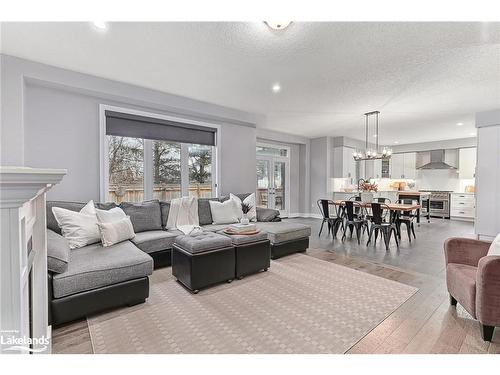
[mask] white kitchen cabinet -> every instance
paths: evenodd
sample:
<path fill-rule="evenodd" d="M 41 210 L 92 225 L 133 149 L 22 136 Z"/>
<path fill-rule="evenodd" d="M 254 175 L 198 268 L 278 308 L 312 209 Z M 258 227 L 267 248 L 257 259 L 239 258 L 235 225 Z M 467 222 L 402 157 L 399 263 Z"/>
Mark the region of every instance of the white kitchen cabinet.
<path fill-rule="evenodd" d="M 403 178 L 404 174 L 404 154 L 393 154 L 390 160 L 390 165 L 391 169 L 390 176 L 391 178 L 396 179 Z"/>
<path fill-rule="evenodd" d="M 464 220 L 469 221 L 473 221 L 475 216 L 475 195 L 471 193 L 451 193 L 450 215 L 451 219 Z"/>
<path fill-rule="evenodd" d="M 474 147 L 472 148 L 463 148 L 459 150 L 459 178 L 464 179 L 471 179 L 475 177 L 476 159 L 476 148 Z"/>
<path fill-rule="evenodd" d="M 373 177 L 379 179 L 377 178 L 382 178 L 382 160 L 380 159 L 376 159 L 378 160 L 373 160 Z"/>
<path fill-rule="evenodd" d="M 459 153 L 458 149 L 446 149 L 445 151 L 444 162 L 447 164 L 456 168 L 458 168 L 459 158 Z"/>
<path fill-rule="evenodd" d="M 353 157 L 353 153 L 355 150 L 351 148 L 347 147 L 343 147 L 343 159 L 342 168 L 343 174 L 342 172 L 342 177 L 351 179 L 351 183 L 355 183 L 357 179 L 356 168 L 356 162 Z"/>
<path fill-rule="evenodd" d="M 406 178 L 407 179 L 415 179 L 416 175 L 416 153 L 402 153 L 398 154 L 393 154 L 391 158 L 391 178 L 396 179 Z"/>
<path fill-rule="evenodd" d="M 413 152 L 411 153 L 407 153 L 403 154 L 404 156 L 404 178 L 409 179 L 415 179 L 416 177 L 416 154 L 417 153 Z"/>

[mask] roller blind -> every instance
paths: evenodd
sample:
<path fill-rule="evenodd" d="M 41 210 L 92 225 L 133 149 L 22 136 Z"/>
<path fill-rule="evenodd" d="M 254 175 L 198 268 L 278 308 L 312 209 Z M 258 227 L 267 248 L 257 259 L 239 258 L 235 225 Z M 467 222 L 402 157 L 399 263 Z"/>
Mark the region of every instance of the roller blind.
<path fill-rule="evenodd" d="M 105 110 L 106 122 L 106 134 L 111 135 L 158 140 L 162 140 L 175 142 L 208 145 L 216 145 L 216 128 L 206 127 L 173 121 L 131 114 Z"/>

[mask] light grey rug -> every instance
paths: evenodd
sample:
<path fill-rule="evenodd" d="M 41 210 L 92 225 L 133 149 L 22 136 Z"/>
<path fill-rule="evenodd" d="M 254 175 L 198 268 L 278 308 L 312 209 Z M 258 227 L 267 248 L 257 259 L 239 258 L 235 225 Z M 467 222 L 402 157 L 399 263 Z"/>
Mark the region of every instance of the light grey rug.
<path fill-rule="evenodd" d="M 89 319 L 90 332 L 95 353 L 344 353 L 416 292 L 416 288 L 317 259 L 303 254 L 297 254 L 272 262 L 269 271 L 204 290 L 196 295 L 191 294 L 174 280 L 170 268 L 157 270 L 151 278 L 150 297 L 145 304 L 113 311 Z"/>

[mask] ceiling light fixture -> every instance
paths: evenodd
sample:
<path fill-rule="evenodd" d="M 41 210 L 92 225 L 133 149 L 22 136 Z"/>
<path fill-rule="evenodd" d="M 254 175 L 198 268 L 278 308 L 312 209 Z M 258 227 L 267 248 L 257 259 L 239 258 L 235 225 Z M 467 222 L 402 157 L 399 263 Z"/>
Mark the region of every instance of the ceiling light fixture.
<path fill-rule="evenodd" d="M 355 161 L 369 160 L 380 159 L 390 159 L 392 154 L 392 150 L 384 146 L 381 153 L 379 153 L 379 117 L 380 111 L 372 111 L 364 114 L 365 118 L 365 148 L 364 152 L 356 151 L 352 154 Z M 371 149 L 368 141 L 369 127 L 369 116 L 375 116 L 375 134 L 372 136 L 376 138 L 375 148 Z"/>
<path fill-rule="evenodd" d="M 460 122 L 455 125 L 459 126 L 463 126 L 465 124 L 461 122 Z"/>
<path fill-rule="evenodd" d="M 274 30 L 282 30 L 289 26 L 290 25 L 292 21 L 264 21 L 265 24 L 269 27 Z"/>
<path fill-rule="evenodd" d="M 472 132 L 468 134 L 471 136 L 476 136 L 476 133 Z"/>
<path fill-rule="evenodd" d="M 92 23 L 94 27 L 99 28 L 97 29 L 103 30 L 107 29 L 107 25 L 106 22 L 102 21 L 93 21 Z"/>
<path fill-rule="evenodd" d="M 275 93 L 277 93 L 281 91 L 281 87 L 279 83 L 275 83 L 272 87 L 272 91 Z"/>
<path fill-rule="evenodd" d="M 399 144 L 399 141 L 394 141 L 394 144 Z"/>

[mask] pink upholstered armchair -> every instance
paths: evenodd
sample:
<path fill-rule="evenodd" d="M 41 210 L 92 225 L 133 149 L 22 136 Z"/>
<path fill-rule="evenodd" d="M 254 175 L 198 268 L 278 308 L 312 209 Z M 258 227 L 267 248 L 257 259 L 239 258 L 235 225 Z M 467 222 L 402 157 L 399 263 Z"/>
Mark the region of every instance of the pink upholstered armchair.
<path fill-rule="evenodd" d="M 467 238 L 449 238 L 444 245 L 446 264 L 446 279 L 451 305 L 456 305 L 458 301 L 480 324 L 482 337 L 486 341 L 491 341 L 495 326 L 500 326 L 500 256 L 486 256 L 491 243 Z"/>

